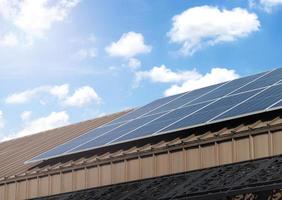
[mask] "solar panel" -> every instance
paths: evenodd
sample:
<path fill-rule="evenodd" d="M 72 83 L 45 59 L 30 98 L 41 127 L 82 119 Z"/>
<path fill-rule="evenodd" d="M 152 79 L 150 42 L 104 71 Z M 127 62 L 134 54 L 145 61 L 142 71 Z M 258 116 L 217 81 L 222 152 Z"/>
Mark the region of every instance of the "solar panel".
<path fill-rule="evenodd" d="M 203 88 L 180 94 L 156 100 L 109 123 L 86 133 L 83 135 L 33 158 L 26 163 L 33 162 L 85 151 L 128 141 L 136 140 L 142 138 L 173 132 L 175 131 L 217 122 L 252 114 L 280 108 L 282 107 L 282 68 L 270 71 Z"/>

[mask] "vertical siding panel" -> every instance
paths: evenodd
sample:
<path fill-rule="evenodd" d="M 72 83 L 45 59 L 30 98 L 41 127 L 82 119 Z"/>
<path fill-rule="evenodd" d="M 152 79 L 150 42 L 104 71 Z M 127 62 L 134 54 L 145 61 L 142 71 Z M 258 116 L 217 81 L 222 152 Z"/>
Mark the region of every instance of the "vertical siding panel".
<path fill-rule="evenodd" d="M 74 172 L 75 176 L 75 190 L 78 190 L 85 189 L 86 185 L 85 184 L 86 174 L 86 170 L 84 169 L 81 169 L 77 170 Z"/>
<path fill-rule="evenodd" d="M 5 200 L 5 185 L 3 184 L 4 185 L 0 185 L 0 200 Z"/>
<path fill-rule="evenodd" d="M 72 191 L 73 178 L 73 174 L 72 171 L 68 171 L 70 172 L 66 172 L 62 173 L 62 192 L 68 192 Z"/>
<path fill-rule="evenodd" d="M 201 164 L 200 161 L 200 151 L 198 147 L 194 147 L 196 148 L 188 148 L 186 152 L 187 159 L 186 157 L 187 164 L 185 165 L 187 165 L 187 169 L 190 170 L 199 169 Z"/>
<path fill-rule="evenodd" d="M 39 177 L 39 196 L 48 196 L 49 190 L 49 177 L 47 176 L 43 176 L 45 177 Z"/>
<path fill-rule="evenodd" d="M 249 160 L 250 158 L 250 146 L 249 137 L 244 137 L 246 138 L 242 138 L 236 139 L 236 161 L 242 161 Z"/>
<path fill-rule="evenodd" d="M 232 163 L 232 150 L 233 152 L 232 147 L 233 149 L 232 145 L 232 141 L 223 141 L 225 142 L 221 142 L 218 144 L 219 152 L 219 164 L 225 164 Z"/>
<path fill-rule="evenodd" d="M 183 172 L 184 170 L 184 166 L 185 166 L 183 157 L 183 153 L 182 148 L 181 150 L 173 152 L 170 153 L 171 157 L 171 172 L 174 173 Z"/>
<path fill-rule="evenodd" d="M 36 178 L 32 179 L 29 179 L 28 182 L 28 198 L 34 198 L 38 196 L 38 179 Z"/>
<path fill-rule="evenodd" d="M 128 181 L 136 180 L 140 178 L 140 165 L 139 160 L 140 159 L 137 158 L 133 159 L 127 160 L 127 167 Z"/>
<path fill-rule="evenodd" d="M 216 165 L 216 158 L 215 145 L 213 144 L 209 145 L 202 146 L 201 150 L 202 152 L 202 167 L 211 167 Z"/>
<path fill-rule="evenodd" d="M 119 162 L 113 163 L 112 167 L 113 167 L 112 173 L 113 171 L 112 178 L 113 183 L 117 183 L 124 182 L 125 180 L 125 163 L 123 161 Z"/>
<path fill-rule="evenodd" d="M 160 154 L 156 155 L 156 164 L 157 170 L 156 168 L 157 176 L 161 176 L 164 175 L 169 174 L 169 157 L 168 153 L 163 153 L 165 154 Z"/>
<path fill-rule="evenodd" d="M 268 134 L 259 134 L 261 135 L 257 135 L 253 137 L 254 145 L 254 157 L 256 158 L 267 157 L 269 154 L 269 150 L 268 143 L 269 145 L 268 138 Z"/>
<path fill-rule="evenodd" d="M 11 183 L 7 184 L 7 186 L 6 189 L 7 187 L 8 200 L 16 200 L 16 182 Z"/>
<path fill-rule="evenodd" d="M 59 174 L 54 174 L 56 175 L 52 175 L 51 178 L 51 194 L 57 194 L 61 192 L 61 175 Z"/>
<path fill-rule="evenodd" d="M 154 176 L 154 157 L 152 156 L 148 156 L 146 157 L 142 157 L 141 160 L 141 178 L 149 178 Z"/>
<path fill-rule="evenodd" d="M 111 184 L 111 165 L 109 164 L 104 164 L 106 165 L 101 165 L 100 167 L 100 171 L 101 173 L 100 172 L 101 185 L 107 185 Z"/>
<path fill-rule="evenodd" d="M 273 154 L 276 155 L 282 154 L 282 131 L 275 131 L 277 132 L 273 132 L 272 136 L 273 140 Z"/>
<path fill-rule="evenodd" d="M 93 187 L 97 187 L 99 184 L 99 176 L 98 167 L 96 166 L 94 167 L 88 168 L 88 175 L 87 179 L 88 177 L 87 183 L 88 183 L 87 187 L 89 188 Z"/>
<path fill-rule="evenodd" d="M 17 183 L 18 187 L 17 185 L 17 200 L 22 200 L 27 198 L 27 183 L 24 179 L 24 181 L 21 181 Z"/>

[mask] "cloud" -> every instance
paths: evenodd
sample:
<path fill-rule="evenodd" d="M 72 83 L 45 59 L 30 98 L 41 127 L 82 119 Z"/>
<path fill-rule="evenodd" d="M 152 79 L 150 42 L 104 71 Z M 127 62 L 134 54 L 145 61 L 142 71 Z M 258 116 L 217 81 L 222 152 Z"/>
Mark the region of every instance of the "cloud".
<path fill-rule="evenodd" d="M 75 90 L 75 91 L 71 96 L 69 93 L 69 86 L 68 84 L 64 84 L 62 85 L 46 86 L 42 86 L 27 90 L 9 95 L 4 101 L 8 104 L 22 104 L 30 102 L 33 99 L 37 97 L 41 98 L 43 94 L 47 94 L 56 97 L 61 105 L 68 106 L 82 106 L 87 105 L 93 102 L 100 103 L 101 99 L 98 95 L 94 89 L 89 86 L 83 86 Z M 44 100 L 40 99 L 40 103 L 44 102 L 43 103 L 43 105 L 46 105 L 46 102 Z"/>
<path fill-rule="evenodd" d="M 144 43 L 144 38 L 142 34 L 141 33 L 129 32 L 128 33 L 124 33 L 118 41 L 116 42 L 111 43 L 110 45 L 105 48 L 106 51 L 110 56 L 127 58 L 131 58 L 139 54 L 143 54 L 151 52 L 152 47 Z"/>
<path fill-rule="evenodd" d="M 170 83 L 172 84 L 169 88 L 165 90 L 164 95 L 168 96 L 188 91 L 211 85 L 230 80 L 240 77 L 234 70 L 223 68 L 212 68 L 210 72 L 203 74 L 199 73 L 196 69 L 183 71 L 173 71 L 162 64 L 160 67 L 154 67 L 150 70 L 146 71 L 140 71 L 136 72 L 136 80 L 138 84 L 141 81 L 146 79 L 156 83 Z"/>
<path fill-rule="evenodd" d="M 128 62 L 128 67 L 133 70 L 134 70 L 138 69 L 141 65 L 141 61 L 135 58 L 130 58 Z"/>
<path fill-rule="evenodd" d="M 35 37 L 38 38 L 44 37 L 46 33 L 52 26 L 56 22 L 60 22 L 65 20 L 69 14 L 72 8 L 73 8 L 79 4 L 80 0 L 59 0 L 55 1 L 49 0 L 0 0 L 0 16 L 13 27 L 12 29 L 16 28 L 16 29 L 25 34 L 27 38 L 31 39 Z"/>
<path fill-rule="evenodd" d="M 100 103 L 101 99 L 98 95 L 94 89 L 88 86 L 84 86 L 76 90 L 73 95 L 72 95 L 68 97 L 63 101 L 63 105 L 68 106 L 78 106 L 78 107 L 86 105 L 92 102 Z"/>
<path fill-rule="evenodd" d="M 32 112 L 30 111 L 24 111 L 23 113 L 22 111 L 20 118 L 21 116 L 22 121 L 28 121 L 30 118 L 32 114 Z"/>
<path fill-rule="evenodd" d="M 282 6 L 282 0 L 249 0 L 249 6 L 252 8 L 260 8 L 269 13 L 271 13 L 274 8 L 280 6 Z"/>
<path fill-rule="evenodd" d="M 69 85 L 67 84 L 62 84 L 64 85 L 54 86 L 49 89 L 49 91 L 52 95 L 56 96 L 60 99 L 61 99 L 67 96 L 69 92 Z"/>
<path fill-rule="evenodd" d="M 3 111 L 0 110 L 0 129 L 4 128 L 5 126 L 5 122 L 3 114 L 4 116 L 3 112 Z"/>
<path fill-rule="evenodd" d="M 69 124 L 69 116 L 66 111 L 63 111 L 59 112 L 53 112 L 47 116 L 32 120 L 33 121 L 28 121 L 23 129 L 13 136 L 11 138 L 21 137 L 35 133 L 41 132 L 47 130 L 52 129 L 63 126 Z"/>
<path fill-rule="evenodd" d="M 0 39 L 0 46 L 7 47 L 13 47 L 18 45 L 18 37 L 13 33 L 8 33 L 6 34 L 1 36 Z"/>
<path fill-rule="evenodd" d="M 241 8 L 235 8 L 231 10 L 221 9 L 216 7 L 206 6 L 196 7 L 190 8 L 186 10 L 178 15 L 174 16 L 172 20 L 173 24 L 172 29 L 169 31 L 168 36 L 171 42 L 180 44 L 182 45 L 181 52 L 185 55 L 193 55 L 197 51 L 207 46 L 214 45 L 221 42 L 230 42 L 249 35 L 254 32 L 258 31 L 260 27 L 260 23 L 256 14 L 250 13 L 246 10 Z"/>
<path fill-rule="evenodd" d="M 75 54 L 77 58 L 81 60 L 95 58 L 97 55 L 97 49 L 95 48 L 82 48 L 84 49 L 80 49 L 75 53 L 77 54 Z"/>

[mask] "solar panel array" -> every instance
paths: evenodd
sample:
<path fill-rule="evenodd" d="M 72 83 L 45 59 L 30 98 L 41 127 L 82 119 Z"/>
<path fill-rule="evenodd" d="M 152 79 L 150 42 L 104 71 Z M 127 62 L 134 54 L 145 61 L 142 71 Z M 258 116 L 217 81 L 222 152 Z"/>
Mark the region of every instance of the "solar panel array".
<path fill-rule="evenodd" d="M 218 84 L 176 95 L 163 98 L 156 100 L 117 119 L 109 123 L 88 132 L 87 133 L 33 158 L 26 163 L 34 162 L 76 153 L 125 142 L 167 133 L 226 120 L 239 117 L 281 108 L 282 104 L 282 67 L 274 70 Z"/>

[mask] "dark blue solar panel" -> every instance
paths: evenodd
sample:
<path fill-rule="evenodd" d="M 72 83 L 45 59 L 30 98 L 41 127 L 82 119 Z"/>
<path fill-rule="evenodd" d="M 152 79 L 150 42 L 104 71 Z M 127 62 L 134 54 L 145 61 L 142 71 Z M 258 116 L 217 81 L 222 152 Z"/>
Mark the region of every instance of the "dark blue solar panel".
<path fill-rule="evenodd" d="M 173 111 L 159 118 L 140 128 L 112 142 L 113 143 L 119 142 L 121 141 L 130 140 L 150 135 L 176 121 L 194 112 L 207 105 L 209 104 L 207 103 L 202 103 L 200 104 L 194 105 L 181 108 Z"/>
<path fill-rule="evenodd" d="M 156 114 L 154 115 L 148 116 L 141 118 L 139 118 L 129 122 L 122 126 L 94 140 L 90 141 L 87 143 L 74 149 L 71 151 L 69 152 L 75 152 L 80 151 L 84 149 L 87 149 L 104 145 L 117 138 L 129 132 L 134 130 L 139 127 L 161 116 L 163 114 Z"/>
<path fill-rule="evenodd" d="M 79 137 L 69 141 L 50 150 L 32 159 L 36 160 L 44 158 L 51 157 L 55 155 L 59 155 L 64 153 L 78 146 L 79 145 L 88 141 L 105 133 L 122 125 L 124 123 L 118 123 L 120 124 L 116 124 L 110 125 L 95 129 Z"/>
<path fill-rule="evenodd" d="M 163 98 L 153 101 L 153 102 L 146 105 L 127 114 L 118 118 L 118 119 L 112 121 L 111 124 L 130 120 L 137 118 L 157 108 L 162 105 L 167 103 L 180 96 L 184 94 L 178 94 L 176 95 L 175 95 Z"/>
<path fill-rule="evenodd" d="M 278 101 L 282 99 L 282 85 L 278 85 L 270 88 L 264 91 L 253 98 L 240 105 L 216 118 L 215 120 L 219 120 L 245 114 L 248 113 L 248 114 L 253 112 L 262 111 L 264 110 Z"/>
<path fill-rule="evenodd" d="M 186 104 L 192 103 L 195 101 L 192 101 L 211 91 L 224 85 L 226 83 L 222 83 L 220 84 L 214 85 L 196 90 L 194 90 L 179 98 L 175 100 L 148 113 L 149 114 L 153 114 L 162 112 L 178 108 L 181 106 L 183 106 Z"/>
<path fill-rule="evenodd" d="M 229 96 L 219 100 L 202 109 L 194 114 L 185 118 L 180 121 L 175 123 L 161 131 L 161 132 L 165 132 L 173 130 L 180 129 L 187 127 L 193 126 L 205 123 L 209 120 L 223 112 L 231 108 L 241 102 L 252 96 L 259 91 L 250 91 L 252 92 L 248 92 L 232 96 Z"/>
<path fill-rule="evenodd" d="M 261 78 L 252 83 L 249 84 L 239 90 L 234 93 L 237 93 L 247 91 L 259 88 L 269 86 L 275 83 L 281 79 L 282 75 L 282 68 L 279 68 L 267 74 Z"/>
<path fill-rule="evenodd" d="M 282 107 L 282 98 L 281 101 L 277 102 L 273 105 L 269 108 L 271 109 L 279 107 Z"/>
<path fill-rule="evenodd" d="M 208 100 L 219 98 L 220 98 L 230 93 L 238 93 L 235 91 L 240 89 L 239 88 L 243 87 L 247 84 L 253 81 L 254 81 L 265 74 L 266 73 L 261 73 L 259 74 L 258 74 L 234 80 L 221 87 L 210 93 L 206 95 L 205 95 L 193 102 L 202 102 Z"/>

